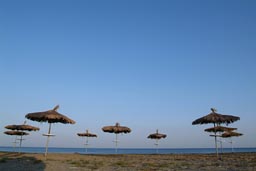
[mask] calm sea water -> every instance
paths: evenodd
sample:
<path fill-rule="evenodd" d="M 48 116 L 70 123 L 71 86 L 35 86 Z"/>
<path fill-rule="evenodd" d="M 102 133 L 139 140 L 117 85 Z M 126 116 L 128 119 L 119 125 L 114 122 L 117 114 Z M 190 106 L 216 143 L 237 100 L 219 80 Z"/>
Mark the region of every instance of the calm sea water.
<path fill-rule="evenodd" d="M 83 148 L 56 148 L 50 147 L 48 150 L 49 153 L 78 153 L 99 154 L 115 154 L 116 152 L 114 148 L 88 148 L 87 151 Z M 215 149 L 213 148 L 159 148 L 158 151 L 159 154 L 191 154 L 195 153 L 198 154 L 215 153 Z M 119 148 L 117 151 L 118 154 L 153 154 L 157 153 L 157 150 L 153 148 Z M 0 147 L 0 151 L 5 152 L 10 152 L 17 151 L 15 152 L 21 151 L 19 152 L 34 153 L 44 153 L 46 148 L 42 147 L 23 147 L 20 149 L 17 146 L 15 149 L 12 147 Z M 234 148 L 233 151 L 236 152 L 256 152 L 256 148 Z M 227 153 L 233 152 L 231 148 L 224 148 L 222 152 Z"/>

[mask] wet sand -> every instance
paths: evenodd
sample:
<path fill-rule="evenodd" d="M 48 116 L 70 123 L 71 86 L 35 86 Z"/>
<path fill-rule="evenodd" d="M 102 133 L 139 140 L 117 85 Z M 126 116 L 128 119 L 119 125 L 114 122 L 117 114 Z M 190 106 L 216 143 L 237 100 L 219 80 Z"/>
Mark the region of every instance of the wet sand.
<path fill-rule="evenodd" d="M 129 154 L 119 155 L 102 155 L 80 154 L 48 154 L 47 159 L 41 154 L 22 153 L 22 154 L 7 152 L 0 152 L 0 170 L 3 171 L 89 171 L 93 170 L 104 171 L 171 171 L 256 171 L 256 153 L 227 153 L 222 155 L 222 160 L 217 160 L 216 155 L 214 154 L 165 154 L 157 155 L 159 154 L 133 155 Z"/>

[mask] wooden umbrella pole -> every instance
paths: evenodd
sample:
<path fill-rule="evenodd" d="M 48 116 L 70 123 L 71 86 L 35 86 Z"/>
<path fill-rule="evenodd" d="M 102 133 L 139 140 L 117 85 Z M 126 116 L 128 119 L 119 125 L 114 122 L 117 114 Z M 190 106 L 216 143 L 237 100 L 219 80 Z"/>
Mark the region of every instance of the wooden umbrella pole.
<path fill-rule="evenodd" d="M 51 123 L 49 123 L 48 135 L 47 136 L 46 146 L 45 157 L 47 156 L 48 151 L 48 147 L 50 135 L 51 129 Z"/>
<path fill-rule="evenodd" d="M 220 141 L 221 154 L 223 154 L 223 148 L 222 139 L 221 136 L 219 141 Z"/>
<path fill-rule="evenodd" d="M 232 150 L 232 154 L 234 151 L 233 146 L 232 137 L 230 137 L 230 141 Z"/>
<path fill-rule="evenodd" d="M 86 154 L 88 151 L 88 137 L 86 137 L 86 145 L 85 143 L 86 147 Z"/>
<path fill-rule="evenodd" d="M 158 139 L 156 139 L 156 145 L 155 143 L 156 147 L 156 152 L 158 155 Z"/>
<path fill-rule="evenodd" d="M 17 140 L 17 135 L 16 134 L 14 144 L 14 148 L 13 150 L 15 153 Z"/>
<path fill-rule="evenodd" d="M 22 140 L 22 135 L 21 135 L 20 139 L 19 150 L 19 154 L 21 152 L 21 148 Z"/>
<path fill-rule="evenodd" d="M 218 148 L 217 141 L 216 131 L 214 131 L 215 137 L 215 145 L 217 158 L 219 158 L 218 152 Z M 214 124 L 214 129 L 215 127 L 215 122 Z"/>
<path fill-rule="evenodd" d="M 119 135 L 116 134 L 115 147 L 115 152 L 117 155 L 117 149 L 118 141 L 118 137 L 117 136 Z"/>

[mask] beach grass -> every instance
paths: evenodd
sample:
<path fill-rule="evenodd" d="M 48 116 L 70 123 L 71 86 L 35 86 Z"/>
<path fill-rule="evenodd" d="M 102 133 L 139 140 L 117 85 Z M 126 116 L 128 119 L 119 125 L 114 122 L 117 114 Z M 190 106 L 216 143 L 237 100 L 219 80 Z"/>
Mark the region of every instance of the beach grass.
<path fill-rule="evenodd" d="M 252 171 L 256 170 L 256 153 L 226 153 L 222 155 L 222 160 L 218 160 L 214 154 L 151 154 L 124 154 L 110 155 L 76 154 L 60 154 L 52 153 L 48 154 L 47 158 L 42 154 L 22 153 L 20 154 L 8 152 L 0 152 L 0 170 L 23 171 L 27 170 L 46 171 L 69 171 L 73 170 L 80 171 L 94 170 L 103 171 L 110 171 L 114 170 L 121 171 L 152 171 L 156 170 L 165 171 L 170 171 L 174 170 L 181 171 L 213 171 L 211 170 L 220 171 L 225 171 L 229 170 L 240 171 Z"/>

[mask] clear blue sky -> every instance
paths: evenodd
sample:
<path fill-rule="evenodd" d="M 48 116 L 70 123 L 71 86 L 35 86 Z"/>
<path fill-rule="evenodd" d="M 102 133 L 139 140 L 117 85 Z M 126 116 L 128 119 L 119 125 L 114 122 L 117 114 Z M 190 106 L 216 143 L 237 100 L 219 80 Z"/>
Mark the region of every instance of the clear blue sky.
<path fill-rule="evenodd" d="M 120 135 L 120 147 L 153 147 L 153 141 L 145 138 L 157 129 L 161 132 L 167 134 L 167 138 L 161 141 L 160 147 L 178 148 L 187 147 L 214 147 L 213 139 L 203 130 L 214 125 L 191 126 L 192 121 L 209 113 L 211 107 L 217 108 L 219 113 L 241 116 L 241 120 L 230 125 L 245 135 L 235 139 L 235 147 L 256 147 L 255 109 L 256 95 L 256 9 L 256 2 L 252 0 L 232 0 L 202 1 L 179 0 L 175 1 L 163 0 L 159 1 L 145 0 L 88 1 L 84 0 L 70 1 L 29 1 L 0 1 L 0 76 L 1 80 L 0 89 L 0 131 L 5 132 L 4 126 L 10 124 L 22 124 L 27 113 L 48 110 L 59 104 L 59 112 L 66 115 L 76 121 L 75 125 L 54 124 L 51 131 L 58 136 L 51 139 L 50 146 L 73 147 L 82 147 L 82 139 L 76 136 L 77 132 L 82 132 L 88 129 L 100 137 L 92 140 L 92 147 L 113 147 L 114 135 L 102 132 L 101 127 L 108 125 L 112 125 L 118 122 L 132 129 L 132 133 L 125 135 Z M 46 138 L 40 135 L 48 130 L 48 123 L 40 123 L 28 120 L 28 124 L 40 127 L 40 132 L 33 133 L 25 139 L 24 146 L 44 146 Z M 14 138 L 0 133 L 0 146 L 10 145 Z"/>

